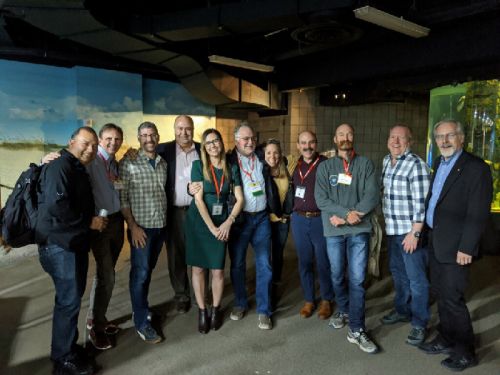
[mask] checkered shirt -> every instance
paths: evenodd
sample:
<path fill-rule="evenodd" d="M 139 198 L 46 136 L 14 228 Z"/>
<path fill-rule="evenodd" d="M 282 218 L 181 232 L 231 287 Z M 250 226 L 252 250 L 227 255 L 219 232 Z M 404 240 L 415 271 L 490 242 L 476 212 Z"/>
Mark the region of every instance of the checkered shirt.
<path fill-rule="evenodd" d="M 398 157 L 395 165 L 391 167 L 391 156 L 387 155 L 383 161 L 383 169 L 381 178 L 381 182 L 383 187 L 383 210 L 386 227 L 386 231 L 388 235 L 401 235 L 411 232 L 413 222 L 423 222 L 425 219 L 425 201 L 430 185 L 430 172 L 428 167 L 422 159 L 408 150 L 406 153 Z"/>
<path fill-rule="evenodd" d="M 165 191 L 165 187 L 167 176 L 167 162 L 157 154 L 155 161 L 156 168 L 152 167 L 147 156 L 140 150 L 136 159 L 125 158 L 120 161 L 119 172 L 120 178 L 123 182 L 124 188 L 120 190 L 120 202 L 122 208 L 130 208 L 133 216 L 138 225 L 144 228 L 162 228 L 166 226 L 167 200 Z"/>

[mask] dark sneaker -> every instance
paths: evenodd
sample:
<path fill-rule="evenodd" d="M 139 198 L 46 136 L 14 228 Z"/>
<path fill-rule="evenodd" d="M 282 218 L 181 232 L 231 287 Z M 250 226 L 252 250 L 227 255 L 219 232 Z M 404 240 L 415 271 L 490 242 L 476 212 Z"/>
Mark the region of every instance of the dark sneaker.
<path fill-rule="evenodd" d="M 356 344 L 364 352 L 372 354 L 378 352 L 378 347 L 370 338 L 366 332 L 362 329 L 354 332 L 349 328 L 347 336 L 347 340 L 351 343 Z"/>
<path fill-rule="evenodd" d="M 71 354 L 63 360 L 54 362 L 54 365 L 52 375 L 72 375 L 74 374 L 79 375 L 91 375 L 95 372 L 93 367 L 89 362 L 85 361 L 75 354 Z"/>
<path fill-rule="evenodd" d="M 116 325 L 112 323 L 108 322 L 105 327 L 104 330 L 105 334 L 111 336 L 117 335 L 120 330 L 120 328 Z"/>
<path fill-rule="evenodd" d="M 245 309 L 241 307 L 234 307 L 230 315 L 230 319 L 236 321 L 243 319 L 243 318 L 245 314 Z"/>
<path fill-rule="evenodd" d="M 453 352 L 452 347 L 441 339 L 440 340 L 439 336 L 430 341 L 430 342 L 420 344 L 418 347 L 420 350 L 427 354 L 432 354 L 430 355 L 439 354 L 450 354 Z"/>
<path fill-rule="evenodd" d="M 178 300 L 176 304 L 176 309 L 178 313 L 183 314 L 187 313 L 189 310 L 191 306 L 191 304 L 190 300 Z"/>
<path fill-rule="evenodd" d="M 138 330 L 137 331 L 142 340 L 148 343 L 152 344 L 156 344 L 162 341 L 161 337 L 159 336 L 155 330 L 150 324 L 146 324 L 142 329 Z"/>
<path fill-rule="evenodd" d="M 105 350 L 109 349 L 113 346 L 112 345 L 108 337 L 105 333 L 106 332 L 98 331 L 94 330 L 96 329 L 91 329 L 89 333 L 89 339 L 90 341 L 96 349 L 101 350 Z"/>
<path fill-rule="evenodd" d="M 446 360 L 441 361 L 441 365 L 446 368 L 450 370 L 455 372 L 459 372 L 464 370 L 470 367 L 474 367 L 478 364 L 478 360 L 475 356 L 471 357 L 464 357 L 466 356 L 458 357 L 452 357 L 454 356 L 444 359 Z"/>
<path fill-rule="evenodd" d="M 410 322 L 412 318 L 406 315 L 403 315 L 399 313 L 395 310 L 393 310 L 388 314 L 386 315 L 381 318 L 381 323 L 389 325 L 394 324 L 400 322 Z"/>
<path fill-rule="evenodd" d="M 411 345 L 417 346 L 423 343 L 425 339 L 426 335 L 426 331 L 425 328 L 416 327 L 412 327 L 406 340 L 407 343 Z"/>
<path fill-rule="evenodd" d="M 340 329 L 342 328 L 348 323 L 349 319 L 348 314 L 346 313 L 341 312 L 337 312 L 330 320 L 328 324 L 329 326 L 334 328 L 336 329 Z"/>

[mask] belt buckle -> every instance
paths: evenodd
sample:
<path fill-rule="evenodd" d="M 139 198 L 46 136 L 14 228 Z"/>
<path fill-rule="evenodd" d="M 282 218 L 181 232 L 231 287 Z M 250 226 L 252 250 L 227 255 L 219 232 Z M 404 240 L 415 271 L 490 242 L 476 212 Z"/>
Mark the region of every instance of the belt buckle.
<path fill-rule="evenodd" d="M 312 217 L 312 213 L 310 212 L 305 212 L 305 217 L 307 218 L 311 218 Z"/>

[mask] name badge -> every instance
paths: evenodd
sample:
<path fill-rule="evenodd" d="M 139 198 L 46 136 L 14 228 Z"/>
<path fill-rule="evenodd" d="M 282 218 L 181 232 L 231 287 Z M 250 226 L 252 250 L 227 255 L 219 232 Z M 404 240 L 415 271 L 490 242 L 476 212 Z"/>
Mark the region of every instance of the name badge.
<path fill-rule="evenodd" d="M 113 182 L 114 188 L 115 190 L 120 191 L 118 190 L 123 190 L 124 188 L 124 184 L 121 180 L 117 180 Z"/>
<path fill-rule="evenodd" d="M 346 173 L 340 173 L 338 177 L 338 183 L 346 185 L 350 185 L 352 181 L 352 176 L 350 175 L 344 174 Z"/>
<path fill-rule="evenodd" d="M 223 209 L 223 204 L 221 203 L 214 203 L 212 207 L 212 216 L 217 216 L 222 215 Z"/>
<path fill-rule="evenodd" d="M 295 197 L 303 199 L 305 195 L 306 187 L 304 186 L 297 186 L 296 189 L 295 193 Z"/>
<path fill-rule="evenodd" d="M 263 195 L 264 193 L 259 183 L 257 182 L 251 182 L 249 185 L 250 193 L 251 191 L 252 195 L 256 197 L 259 196 Z"/>

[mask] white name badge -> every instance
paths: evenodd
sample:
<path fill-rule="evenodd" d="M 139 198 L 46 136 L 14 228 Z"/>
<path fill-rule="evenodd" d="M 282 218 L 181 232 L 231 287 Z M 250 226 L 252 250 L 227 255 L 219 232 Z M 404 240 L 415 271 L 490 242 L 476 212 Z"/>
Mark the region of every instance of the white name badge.
<path fill-rule="evenodd" d="M 340 173 L 338 177 L 338 183 L 346 185 L 350 185 L 352 181 L 352 176 L 350 175 L 344 174 L 346 173 Z"/>
<path fill-rule="evenodd" d="M 113 183 L 115 190 L 120 191 L 118 190 L 123 190 L 124 188 L 124 184 L 121 180 L 117 180 L 113 182 Z"/>
<path fill-rule="evenodd" d="M 263 195 L 263 191 L 259 183 L 257 182 L 251 182 L 249 185 L 249 189 L 253 196 L 259 196 Z"/>
<path fill-rule="evenodd" d="M 223 204 L 221 203 L 214 203 L 212 207 L 212 216 L 218 216 L 222 214 L 223 208 Z"/>
<path fill-rule="evenodd" d="M 296 189 L 295 193 L 295 197 L 303 199 L 305 195 L 306 187 L 304 186 L 297 186 Z"/>

